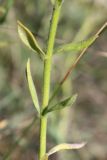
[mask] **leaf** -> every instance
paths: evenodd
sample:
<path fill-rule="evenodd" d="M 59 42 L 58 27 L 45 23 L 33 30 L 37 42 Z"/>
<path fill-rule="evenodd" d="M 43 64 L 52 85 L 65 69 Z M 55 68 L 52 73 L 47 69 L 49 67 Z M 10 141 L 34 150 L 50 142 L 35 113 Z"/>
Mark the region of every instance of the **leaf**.
<path fill-rule="evenodd" d="M 85 146 L 87 144 L 84 142 L 80 143 L 76 143 L 72 144 L 65 143 L 57 145 L 51 149 L 43 156 L 42 160 L 48 160 L 49 156 L 59 151 L 64 150 L 70 150 L 71 148 L 71 150 L 75 149 L 79 149 Z"/>
<path fill-rule="evenodd" d="M 50 112 L 62 109 L 69 106 L 73 105 L 77 98 L 77 94 L 76 94 L 71 97 L 67 98 L 64 100 L 52 106 L 49 106 L 44 109 L 42 113 L 42 115 L 44 115 Z"/>
<path fill-rule="evenodd" d="M 38 99 L 36 89 L 34 85 L 34 84 L 31 73 L 30 66 L 30 59 L 28 59 L 27 64 L 27 79 L 30 92 L 34 105 L 37 110 L 40 116 L 40 108 Z"/>
<path fill-rule="evenodd" d="M 64 45 L 63 45 L 55 50 L 54 53 L 59 53 L 68 52 L 75 51 L 79 51 L 85 48 L 86 48 L 92 44 L 96 38 L 96 36 L 95 36 L 93 37 L 92 37 L 85 41 L 83 41 L 76 43 L 71 43 Z"/>
<path fill-rule="evenodd" d="M 18 32 L 21 39 L 25 45 L 35 52 L 37 52 L 39 54 L 41 58 L 45 58 L 45 54 L 40 47 L 37 42 L 35 38 L 29 29 L 23 25 L 19 20 L 18 22 Z"/>
<path fill-rule="evenodd" d="M 80 143 L 78 143 L 70 144 L 66 143 L 60 144 L 54 147 L 50 150 L 49 151 L 47 154 L 49 156 L 56 152 L 60 151 L 61 150 L 75 149 L 79 149 L 85 146 L 87 144 L 84 142 Z"/>

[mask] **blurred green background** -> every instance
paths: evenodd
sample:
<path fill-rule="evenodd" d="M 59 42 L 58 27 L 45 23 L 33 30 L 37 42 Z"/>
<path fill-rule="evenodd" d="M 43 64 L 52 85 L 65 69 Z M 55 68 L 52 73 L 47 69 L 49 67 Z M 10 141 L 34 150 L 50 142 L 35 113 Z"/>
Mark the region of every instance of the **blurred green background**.
<path fill-rule="evenodd" d="M 37 89 L 40 101 L 42 96 L 42 87 L 43 79 L 42 75 L 43 71 L 43 64 L 39 58 L 22 44 L 17 33 L 17 20 L 19 20 L 29 28 L 34 34 L 45 50 L 47 40 L 50 21 L 52 10 L 52 6 L 50 0 L 5 0 L 0 0 L 0 160 L 36 160 L 39 149 L 39 121 L 34 107 L 32 103 L 27 84 L 25 74 L 25 68 L 28 57 L 31 57 L 32 69 L 32 73 Z M 78 98 L 76 104 L 72 108 L 68 108 L 59 112 L 53 113 L 49 115 L 48 131 L 47 138 L 47 149 L 48 149 L 61 142 L 70 142 L 68 143 L 76 142 L 87 141 L 87 145 L 83 149 L 76 151 L 65 151 L 54 155 L 49 159 L 60 160 L 107 160 L 107 31 L 106 29 L 93 45 L 88 49 L 87 53 L 80 62 L 61 89 L 55 100 L 56 101 L 74 93 L 78 93 Z M 95 34 L 105 21 L 107 21 L 107 0 L 65 0 L 62 10 L 55 45 L 57 45 L 73 41 L 82 41 Z M 69 67 L 73 62 L 77 55 L 76 51 L 75 53 L 68 53 L 53 56 L 53 64 L 51 80 L 51 93 L 55 86 L 62 78 Z"/>

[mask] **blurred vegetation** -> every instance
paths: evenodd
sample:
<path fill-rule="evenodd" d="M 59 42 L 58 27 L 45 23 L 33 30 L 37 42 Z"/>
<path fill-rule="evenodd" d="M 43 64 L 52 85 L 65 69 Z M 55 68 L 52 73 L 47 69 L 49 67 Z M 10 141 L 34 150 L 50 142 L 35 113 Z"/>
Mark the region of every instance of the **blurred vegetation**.
<path fill-rule="evenodd" d="M 35 119 L 36 115 L 35 109 L 31 101 L 30 95 L 27 86 L 25 74 L 25 68 L 28 57 L 31 57 L 32 63 L 32 71 L 39 95 L 42 95 L 41 87 L 42 85 L 42 76 L 43 66 L 40 60 L 29 50 L 20 42 L 17 32 L 17 20 L 21 20 L 25 25 L 31 29 L 34 34 L 45 49 L 46 44 L 52 8 L 51 2 L 48 0 L 45 1 L 41 0 L 17 0 L 0 0 L 0 143 L 0 160 L 25 160 L 30 159 L 32 160 L 37 159 L 37 155 L 39 147 L 38 136 L 39 138 L 39 122 Z M 57 143 L 66 141 L 73 142 L 88 141 L 86 147 L 78 151 L 68 151 L 63 154 L 61 153 L 50 158 L 53 159 L 60 159 L 93 160 L 106 160 L 107 158 L 107 113 L 107 76 L 106 72 L 107 64 L 107 43 L 106 45 L 107 37 L 107 30 L 106 30 L 89 49 L 72 74 L 63 86 L 56 99 L 60 99 L 67 96 L 70 93 L 74 92 L 78 93 L 78 99 L 76 105 L 70 109 L 66 109 L 60 112 L 57 112 L 57 117 L 53 114 L 49 121 L 48 136 L 48 142 L 47 147 L 49 148 Z M 67 42 L 76 41 L 78 42 L 87 38 L 94 34 L 107 19 L 107 5 L 106 0 L 65 0 L 60 18 L 59 26 L 56 39 L 56 46 L 59 44 L 63 44 Z M 55 55 L 53 58 L 52 83 L 52 89 L 61 79 L 71 64 L 72 64 L 78 53 L 70 53 L 59 55 Z"/>

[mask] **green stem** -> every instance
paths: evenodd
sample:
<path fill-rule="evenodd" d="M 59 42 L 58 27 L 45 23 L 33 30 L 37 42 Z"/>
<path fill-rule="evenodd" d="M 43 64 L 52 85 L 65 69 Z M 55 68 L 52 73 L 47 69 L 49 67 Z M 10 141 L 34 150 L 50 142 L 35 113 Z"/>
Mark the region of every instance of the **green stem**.
<path fill-rule="evenodd" d="M 61 7 L 61 3 L 60 6 L 58 0 L 56 0 L 53 10 L 52 18 L 50 26 L 49 34 L 48 39 L 47 50 L 46 54 L 46 58 L 44 62 L 44 72 L 43 79 L 44 77 L 43 82 L 43 99 L 42 106 L 41 110 L 42 110 L 46 107 L 47 107 L 49 102 L 50 88 L 50 81 L 51 69 L 51 65 L 53 49 L 55 40 L 55 37 L 57 29 L 58 21 Z M 47 116 L 41 116 L 40 123 L 40 147 L 39 160 L 41 160 L 44 155 L 45 155 L 46 151 L 46 141 L 47 125 Z"/>

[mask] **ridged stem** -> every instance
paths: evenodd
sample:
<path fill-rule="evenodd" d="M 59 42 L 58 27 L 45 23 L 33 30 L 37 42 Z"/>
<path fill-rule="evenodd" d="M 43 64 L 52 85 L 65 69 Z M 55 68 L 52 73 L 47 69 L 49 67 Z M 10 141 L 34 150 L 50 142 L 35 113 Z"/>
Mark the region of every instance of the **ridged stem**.
<path fill-rule="evenodd" d="M 43 84 L 43 98 L 41 111 L 46 107 L 47 107 L 49 102 L 50 88 L 50 82 L 51 68 L 52 56 L 54 45 L 56 32 L 57 30 L 57 28 L 59 17 L 61 6 L 60 4 L 59 6 L 59 2 L 60 1 L 56 0 L 53 10 L 52 18 L 51 20 L 49 33 L 48 38 L 47 50 L 46 54 L 46 58 L 44 62 L 44 67 Z M 45 155 L 46 151 L 46 141 L 47 125 L 47 116 L 41 116 L 40 123 L 40 147 L 39 160 L 41 160 L 44 155 Z"/>

